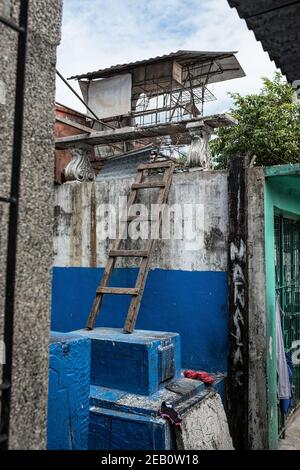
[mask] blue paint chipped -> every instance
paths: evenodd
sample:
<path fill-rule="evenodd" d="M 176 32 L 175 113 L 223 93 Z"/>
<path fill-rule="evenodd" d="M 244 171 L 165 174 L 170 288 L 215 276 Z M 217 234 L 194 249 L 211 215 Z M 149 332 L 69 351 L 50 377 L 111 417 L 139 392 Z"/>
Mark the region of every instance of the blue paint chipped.
<path fill-rule="evenodd" d="M 82 330 L 71 333 L 52 333 L 50 349 L 49 395 L 48 449 L 130 450 L 172 450 L 176 449 L 174 432 L 169 423 L 157 414 L 163 400 L 174 401 L 183 414 L 195 403 L 203 399 L 210 393 L 211 387 L 206 387 L 202 382 L 184 378 L 180 375 L 180 337 L 173 333 L 137 330 L 133 335 L 124 334 L 121 329 L 97 328 L 93 331 Z M 159 384 L 159 377 L 164 367 L 169 371 L 172 360 L 174 360 L 174 374 L 172 378 L 172 391 L 167 389 L 163 384 Z M 174 349 L 174 355 L 169 353 L 165 358 L 165 364 L 157 366 L 159 348 L 172 345 Z M 136 385 L 134 375 L 140 375 L 141 383 L 145 379 L 146 388 L 139 389 Z M 218 377 L 215 383 L 217 391 L 222 391 L 224 384 L 223 377 Z M 107 381 L 116 380 L 116 385 L 124 390 L 107 387 Z M 125 369 L 126 374 L 114 377 L 116 371 Z M 137 367 L 138 357 L 137 351 L 142 353 L 140 367 Z M 181 388 L 180 393 L 174 393 L 174 384 Z M 95 375 L 102 386 L 95 385 Z M 154 386 L 149 388 L 149 375 Z M 155 357 L 156 368 L 152 363 Z M 93 345 L 97 346 L 95 355 Z M 147 389 L 148 395 L 142 394 Z M 133 375 L 129 374 L 132 369 Z"/>
<path fill-rule="evenodd" d="M 82 338 L 73 334 L 52 333 L 51 338 L 50 351 L 49 374 L 48 422 L 47 443 L 47 450 L 83 450 L 88 448 L 89 399 L 90 377 L 90 340 Z"/>
<path fill-rule="evenodd" d="M 90 413 L 89 444 L 89 449 L 96 450 L 159 450 L 170 449 L 170 445 L 169 430 L 166 422 L 160 418 L 155 419 L 147 416 L 142 416 L 108 410 L 95 407 L 92 407 Z"/>
<path fill-rule="evenodd" d="M 164 388 L 160 389 L 154 394 L 147 397 L 123 392 L 110 390 L 103 387 L 91 386 L 89 448 L 95 450 L 176 450 L 174 431 L 168 421 L 162 419 L 157 413 L 163 400 L 177 402 L 177 406 L 183 416 L 193 405 L 208 396 L 213 388 L 207 387 L 201 382 L 183 378 L 175 382 L 187 382 L 194 387 L 192 392 L 184 395 L 179 395 Z M 216 381 L 216 389 L 221 390 L 224 386 L 224 379 L 220 377 Z"/>
<path fill-rule="evenodd" d="M 104 387 L 91 386 L 90 393 L 90 406 L 92 407 L 108 409 L 114 411 L 122 412 L 146 416 L 157 417 L 160 406 L 163 401 L 169 401 L 184 402 L 188 399 L 196 395 L 200 395 L 204 391 L 209 390 L 202 382 L 190 379 L 182 378 L 174 380 L 176 384 L 183 381 L 188 382 L 193 385 L 193 389 L 191 392 L 179 395 L 163 387 L 153 394 L 147 397 L 139 395 L 108 389 Z"/>
<path fill-rule="evenodd" d="M 149 395 L 157 391 L 162 382 L 159 373 L 160 370 L 164 379 L 164 374 L 161 369 L 168 366 L 164 357 L 159 351 L 161 347 L 172 346 L 173 350 L 173 375 L 169 379 L 180 375 L 181 363 L 180 338 L 178 334 L 162 332 L 144 331 L 138 330 L 129 335 L 123 333 L 121 329 L 103 328 L 97 328 L 91 331 L 80 330 L 74 333 L 91 339 L 91 385 L 97 385 L 143 395 Z"/>

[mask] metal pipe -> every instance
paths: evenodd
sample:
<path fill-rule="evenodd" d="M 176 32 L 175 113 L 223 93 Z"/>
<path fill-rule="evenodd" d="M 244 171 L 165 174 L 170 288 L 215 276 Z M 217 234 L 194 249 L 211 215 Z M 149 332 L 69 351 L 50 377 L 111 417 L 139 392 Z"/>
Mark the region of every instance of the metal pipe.
<path fill-rule="evenodd" d="M 15 297 L 16 260 L 17 242 L 17 233 L 19 202 L 20 182 L 23 130 L 23 120 L 25 85 L 25 75 L 27 40 L 27 31 L 29 0 L 22 0 L 20 3 L 20 28 L 17 30 L 19 34 L 18 40 L 17 57 L 16 86 L 14 117 L 13 144 L 10 198 L 14 203 L 10 204 L 9 215 L 9 223 L 7 249 L 6 272 L 5 300 L 4 315 L 4 338 L 6 357 L 6 364 L 3 364 L 2 381 L 5 385 L 1 391 L 0 449 L 6 450 L 9 446 L 9 437 L 12 379 L 13 339 L 14 321 Z"/>

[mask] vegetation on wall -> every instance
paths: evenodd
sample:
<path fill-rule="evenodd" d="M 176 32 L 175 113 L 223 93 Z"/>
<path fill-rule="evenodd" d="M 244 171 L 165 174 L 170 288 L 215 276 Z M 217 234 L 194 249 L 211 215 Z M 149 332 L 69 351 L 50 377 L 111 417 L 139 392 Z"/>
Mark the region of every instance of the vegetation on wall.
<path fill-rule="evenodd" d="M 227 168 L 228 157 L 235 154 L 250 155 L 252 164 L 256 166 L 264 166 L 300 162 L 300 100 L 295 99 L 295 91 L 282 77 L 281 73 L 277 72 L 272 80 L 263 77 L 263 86 L 259 93 L 242 96 L 238 93 L 229 93 L 233 101 L 233 105 L 229 113 L 239 122 L 236 126 L 225 128 L 220 128 L 217 133 L 217 137 L 210 142 L 215 165 L 217 169 Z"/>

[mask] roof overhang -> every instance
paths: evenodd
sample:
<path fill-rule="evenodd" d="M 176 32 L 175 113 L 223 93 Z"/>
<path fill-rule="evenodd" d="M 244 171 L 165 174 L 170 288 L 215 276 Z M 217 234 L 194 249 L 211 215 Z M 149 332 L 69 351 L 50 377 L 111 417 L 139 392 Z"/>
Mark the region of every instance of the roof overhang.
<path fill-rule="evenodd" d="M 165 55 L 126 64 L 117 65 L 96 71 L 70 77 L 69 80 L 73 79 L 82 80 L 82 79 L 91 80 L 106 78 L 111 77 L 115 75 L 127 73 L 133 73 L 136 69 L 140 67 L 172 61 L 179 63 L 183 67 L 198 67 L 205 78 L 205 84 L 214 83 L 237 78 L 244 77 L 245 73 L 240 64 L 235 56 L 236 52 L 216 52 L 194 51 L 179 51 Z"/>
<path fill-rule="evenodd" d="M 239 16 L 246 21 L 248 28 L 254 32 L 256 39 L 262 43 L 263 49 L 269 53 L 270 58 L 282 72 L 290 83 L 300 79 L 300 50 L 299 46 L 300 32 L 300 1 L 284 0 L 227 0 L 230 6 L 237 9 Z"/>

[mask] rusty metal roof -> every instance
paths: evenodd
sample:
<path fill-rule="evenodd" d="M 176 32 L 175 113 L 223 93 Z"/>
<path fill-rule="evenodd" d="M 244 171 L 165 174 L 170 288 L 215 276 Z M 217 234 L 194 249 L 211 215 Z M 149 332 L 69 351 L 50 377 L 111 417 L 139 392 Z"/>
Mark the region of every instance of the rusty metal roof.
<path fill-rule="evenodd" d="M 277 66 L 291 83 L 295 80 L 300 80 L 300 50 L 299 46 L 300 34 L 300 1 L 284 0 L 227 0 L 230 6 L 237 9 L 239 16 L 245 20 L 249 29 L 253 30 L 256 39 L 262 43 L 263 49 L 269 53 L 270 59 L 274 61 Z"/>
<path fill-rule="evenodd" d="M 175 60 L 183 66 L 188 65 L 196 65 L 207 64 L 213 60 L 217 62 L 218 66 L 222 69 L 223 74 L 220 74 L 217 81 L 221 81 L 246 76 L 236 57 L 235 56 L 236 52 L 216 52 L 179 50 L 179 51 L 145 60 L 137 61 L 125 64 L 120 64 L 96 71 L 70 77 L 69 80 L 74 79 L 93 79 L 110 77 L 116 74 L 129 72 L 140 66 L 168 61 L 171 59 Z"/>

